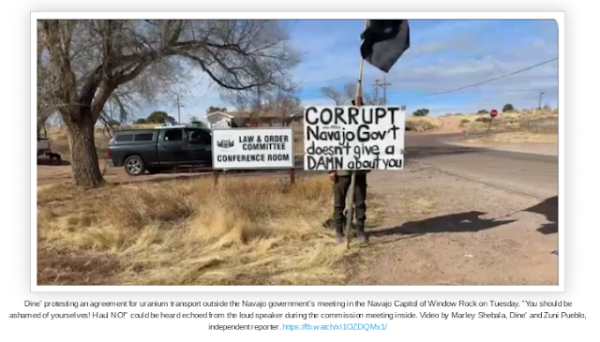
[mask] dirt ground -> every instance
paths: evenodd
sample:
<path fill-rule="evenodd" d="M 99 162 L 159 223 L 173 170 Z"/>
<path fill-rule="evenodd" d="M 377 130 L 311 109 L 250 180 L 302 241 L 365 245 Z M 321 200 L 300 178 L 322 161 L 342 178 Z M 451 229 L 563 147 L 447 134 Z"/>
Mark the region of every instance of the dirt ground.
<path fill-rule="evenodd" d="M 551 253 L 558 249 L 557 226 L 558 198 L 554 197 L 542 201 L 538 199 L 509 192 L 505 190 L 451 176 L 435 168 L 418 164 L 410 164 L 404 172 L 392 173 L 372 172 L 369 183 L 372 191 L 378 194 L 377 198 L 387 217 L 385 224 L 371 228 L 372 234 L 371 247 L 364 250 L 362 262 L 356 264 L 350 284 L 357 285 L 558 285 L 558 258 Z"/>
<path fill-rule="evenodd" d="M 434 132 L 430 132 L 433 133 L 441 134 L 454 133 L 458 133 L 464 131 L 464 130 L 465 129 L 460 126 L 461 122 L 460 123 L 460 118 L 454 117 L 441 117 L 440 119 L 442 123 L 442 126 L 437 130 Z"/>
<path fill-rule="evenodd" d="M 110 183 L 119 183 L 140 182 L 158 179 L 167 179 L 193 177 L 198 177 L 202 174 L 189 172 L 190 173 L 175 173 L 175 172 L 152 175 L 147 174 L 143 176 L 135 177 L 129 177 L 122 168 L 109 167 L 104 160 L 100 160 L 100 168 L 104 173 L 105 180 Z M 58 165 L 41 158 L 38 160 L 37 173 L 37 185 L 39 186 L 57 183 L 71 183 L 71 166 L 65 161 L 62 165 Z"/>

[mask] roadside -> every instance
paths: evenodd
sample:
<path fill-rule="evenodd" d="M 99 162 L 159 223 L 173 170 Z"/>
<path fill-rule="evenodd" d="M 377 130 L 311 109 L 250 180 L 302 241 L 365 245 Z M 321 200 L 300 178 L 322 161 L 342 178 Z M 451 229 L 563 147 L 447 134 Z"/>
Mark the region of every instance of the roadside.
<path fill-rule="evenodd" d="M 369 179 L 370 191 L 377 193 L 374 197 L 382 216 L 386 218 L 384 224 L 372 228 L 371 247 L 361 250 L 361 259 L 352 270 L 351 285 L 554 285 L 558 283 L 558 259 L 550 253 L 558 248 L 557 227 L 558 197 L 551 197 L 541 201 L 533 197 L 522 195 L 480 183 L 449 175 L 434 167 L 413 162 L 402 172 L 373 172 Z"/>
<path fill-rule="evenodd" d="M 558 259 L 550 253 L 558 249 L 557 223 L 558 207 L 558 171 L 556 157 L 495 151 L 472 146 L 462 147 L 448 144 L 448 139 L 458 138 L 460 134 L 449 135 L 408 133 L 406 144 L 406 169 L 401 172 L 373 171 L 369 177 L 370 211 L 372 238 L 370 246 L 352 254 L 347 283 L 354 285 L 548 285 L 558 283 Z M 109 183 L 133 182 L 186 177 L 207 177 L 206 173 L 148 175 L 134 178 L 126 176 L 122 169 L 108 168 L 105 175 Z M 38 165 L 38 185 L 59 182 L 70 182 L 70 165 Z M 325 205 L 319 209 L 329 211 Z M 311 229 L 321 228 L 311 224 Z M 203 197 L 193 196 L 194 201 Z"/>
<path fill-rule="evenodd" d="M 368 230 L 372 232 L 371 245 L 359 250 L 354 247 L 350 254 L 345 283 L 352 285 L 549 285 L 558 283 L 558 259 L 550 253 L 558 249 L 557 224 L 558 205 L 556 195 L 543 200 L 449 174 L 445 170 L 410 159 L 402 172 L 374 171 L 369 175 Z M 319 254 L 339 257 L 339 249 L 332 249 L 333 238 L 319 234 L 321 218 L 329 213 L 331 203 L 319 205 L 319 215 L 302 213 L 302 217 L 311 219 L 305 231 L 312 231 L 311 240 L 321 248 Z M 203 201 L 206 197 L 194 195 L 211 190 L 205 182 L 163 183 L 175 192 L 159 192 L 162 199 L 169 193 L 168 203 L 180 203 L 175 198 L 181 199 L 180 190 L 185 192 L 191 201 Z M 45 221 L 57 228 L 48 232 L 67 234 L 62 224 L 92 224 L 101 218 L 113 221 L 111 217 L 101 215 L 94 219 L 84 217 L 81 210 L 67 207 L 71 216 Z M 40 188 L 46 198 L 40 199 L 55 206 L 45 217 L 56 218 L 64 203 L 53 197 L 65 195 Z M 244 208 L 252 209 L 249 200 L 253 195 L 248 191 L 235 191 L 235 194 L 248 196 L 236 202 Z M 162 182 L 153 182 L 143 186 L 145 197 L 154 194 L 153 189 L 160 189 Z M 296 250 L 295 258 L 315 260 L 313 250 Z M 110 196 L 121 202 L 137 203 L 134 208 L 140 207 L 139 198 Z M 108 187 L 102 191 L 111 192 L 138 189 L 132 184 L 124 187 Z M 322 195 L 328 192 L 326 187 L 298 192 L 310 196 L 317 189 Z M 156 210 L 168 210 L 165 206 L 154 207 L 154 200 L 147 203 L 151 214 Z M 280 195 L 272 201 L 279 207 L 284 198 Z M 306 245 L 301 241 L 291 240 L 295 248 Z M 104 203 L 99 194 L 87 199 Z M 320 276 L 309 281 L 320 283 L 325 279 Z M 78 232 L 84 233 L 91 228 L 83 225 Z M 114 233 L 109 226 L 98 226 L 110 233 Z M 239 217 L 226 222 L 242 223 Z M 194 202 L 189 208 L 203 208 Z M 326 181 L 326 177 L 317 177 L 315 181 Z M 274 257 L 268 253 L 261 256 L 268 259 Z M 77 205 L 87 208 L 88 204 L 82 202 Z M 288 244 L 274 244 L 281 249 Z M 228 257 L 232 253 L 226 248 L 224 252 Z M 85 238 L 77 242 L 89 242 L 89 237 Z M 48 280 L 55 273 L 48 271 Z M 279 277 L 287 277 L 288 273 L 283 272 Z M 271 177 L 261 177 L 265 183 Z M 204 190 L 194 189 L 202 184 Z M 147 269 L 153 273 L 161 270 Z M 236 272 L 246 268 L 235 268 Z M 155 180 L 156 176 L 146 176 Z M 268 272 L 259 278 L 267 277 Z"/>
<path fill-rule="evenodd" d="M 485 134 L 473 134 L 465 136 L 462 139 L 449 142 L 458 146 L 473 147 L 522 153 L 527 153 L 551 156 L 558 156 L 558 134 L 550 133 L 520 132 L 504 132 L 500 133 L 494 133 L 489 135 Z"/>

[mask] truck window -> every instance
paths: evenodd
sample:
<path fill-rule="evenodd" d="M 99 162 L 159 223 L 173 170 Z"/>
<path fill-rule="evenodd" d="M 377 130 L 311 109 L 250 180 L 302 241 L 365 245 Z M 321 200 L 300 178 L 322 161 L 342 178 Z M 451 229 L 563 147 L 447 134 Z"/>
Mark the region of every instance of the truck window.
<path fill-rule="evenodd" d="M 209 144 L 211 143 L 211 139 L 210 134 L 203 130 L 199 130 L 195 129 L 197 130 L 190 130 L 186 131 L 188 136 L 189 136 L 189 141 L 196 140 L 199 142 L 197 143 L 205 144 Z"/>
<path fill-rule="evenodd" d="M 180 129 L 173 129 L 171 130 L 166 130 L 164 137 L 164 141 L 183 141 L 183 131 Z"/>
<path fill-rule="evenodd" d="M 120 134 L 122 135 L 117 135 L 115 139 L 116 142 L 128 142 L 133 141 L 134 136 L 132 135 L 134 134 Z"/>
<path fill-rule="evenodd" d="M 141 133 L 135 135 L 134 141 L 152 141 L 153 139 L 154 133 Z"/>

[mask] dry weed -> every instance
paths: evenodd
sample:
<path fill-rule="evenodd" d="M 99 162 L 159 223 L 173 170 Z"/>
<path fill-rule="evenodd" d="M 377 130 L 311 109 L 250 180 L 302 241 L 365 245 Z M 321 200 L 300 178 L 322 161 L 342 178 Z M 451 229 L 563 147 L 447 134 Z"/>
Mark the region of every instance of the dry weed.
<path fill-rule="evenodd" d="M 491 127 L 491 131 L 508 131 L 512 130 L 517 131 L 522 130 L 525 122 L 541 119 L 558 119 L 558 112 L 555 110 L 543 110 L 531 109 L 529 110 L 525 110 L 506 113 L 501 113 L 494 119 Z M 466 127 L 469 132 L 481 132 L 488 131 L 490 118 L 489 114 L 458 114 L 450 116 L 460 119 L 461 127 Z"/>
<path fill-rule="evenodd" d="M 410 131 L 421 132 L 429 131 L 439 129 L 443 124 L 441 119 L 433 117 L 407 117 L 405 122 L 406 130 Z"/>
<path fill-rule="evenodd" d="M 341 263 L 349 253 L 344 247 L 335 244 L 330 232 L 323 229 L 321 225 L 330 215 L 331 201 L 331 183 L 325 178 L 298 179 L 294 187 L 279 179 L 231 177 L 223 179 L 215 189 L 210 179 L 145 183 L 107 187 L 94 192 L 74 189 L 44 188 L 38 190 L 38 225 L 42 247 L 56 251 L 69 251 L 73 255 L 93 254 L 119 261 L 119 269 L 116 278 L 120 284 L 161 285 L 296 284 L 342 284 L 346 274 Z"/>

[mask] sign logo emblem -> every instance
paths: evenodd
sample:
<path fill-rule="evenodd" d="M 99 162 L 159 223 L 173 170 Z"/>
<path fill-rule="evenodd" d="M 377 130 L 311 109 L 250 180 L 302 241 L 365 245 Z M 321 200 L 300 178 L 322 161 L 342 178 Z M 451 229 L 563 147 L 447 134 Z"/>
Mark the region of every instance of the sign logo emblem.
<path fill-rule="evenodd" d="M 218 141 L 217 140 L 217 145 L 219 148 L 228 149 L 234 146 L 234 140 L 230 139 L 222 139 Z"/>

